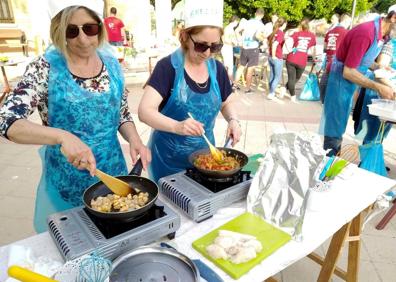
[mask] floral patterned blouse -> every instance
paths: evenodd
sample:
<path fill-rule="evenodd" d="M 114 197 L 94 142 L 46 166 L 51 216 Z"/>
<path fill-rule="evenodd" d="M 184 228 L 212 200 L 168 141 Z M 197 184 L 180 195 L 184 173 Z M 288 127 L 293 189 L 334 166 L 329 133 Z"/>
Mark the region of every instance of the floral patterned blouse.
<path fill-rule="evenodd" d="M 25 119 L 33 113 L 37 107 L 43 125 L 48 126 L 48 86 L 50 65 L 44 56 L 39 56 L 28 65 L 22 79 L 12 93 L 9 94 L 4 104 L 0 110 L 0 136 L 7 137 L 7 130 L 17 119 Z M 110 86 L 109 81 L 109 75 L 104 64 L 102 70 L 97 76 L 90 78 L 82 78 L 72 75 L 77 84 L 81 87 L 92 92 L 104 92 L 108 91 Z M 125 87 L 120 110 L 120 120 L 119 125 L 129 121 L 134 121 L 129 110 L 127 101 L 128 91 Z"/>

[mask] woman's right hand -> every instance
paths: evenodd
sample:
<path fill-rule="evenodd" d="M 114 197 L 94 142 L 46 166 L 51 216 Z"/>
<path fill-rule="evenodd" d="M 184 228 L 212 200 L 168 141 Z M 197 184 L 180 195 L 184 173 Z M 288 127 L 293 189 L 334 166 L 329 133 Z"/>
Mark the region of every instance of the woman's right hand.
<path fill-rule="evenodd" d="M 203 124 L 196 120 L 191 118 L 181 121 L 177 122 L 175 132 L 180 135 L 199 136 L 200 136 L 204 133 L 204 129 Z"/>
<path fill-rule="evenodd" d="M 96 165 L 96 161 L 92 151 L 89 147 L 76 136 L 70 133 L 67 133 L 62 136 L 60 143 L 61 145 L 61 152 L 73 166 L 80 170 L 87 169 L 90 171 L 91 176 L 95 176 Z"/>

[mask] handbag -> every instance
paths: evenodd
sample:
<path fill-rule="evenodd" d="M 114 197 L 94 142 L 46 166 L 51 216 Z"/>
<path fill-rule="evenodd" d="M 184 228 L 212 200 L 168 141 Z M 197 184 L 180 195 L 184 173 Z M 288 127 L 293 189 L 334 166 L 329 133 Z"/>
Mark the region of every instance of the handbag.
<path fill-rule="evenodd" d="M 359 167 L 375 173 L 386 177 L 387 173 L 385 165 L 383 147 L 382 143 L 384 134 L 385 127 L 385 123 L 383 120 L 380 125 L 378 133 L 376 138 L 373 142 L 363 145 L 359 146 L 360 161 Z"/>
<path fill-rule="evenodd" d="M 318 79 L 317 75 L 312 72 L 313 68 L 312 68 L 304 85 L 304 87 L 299 97 L 299 100 L 312 101 L 319 101 L 320 99 L 320 92 Z"/>

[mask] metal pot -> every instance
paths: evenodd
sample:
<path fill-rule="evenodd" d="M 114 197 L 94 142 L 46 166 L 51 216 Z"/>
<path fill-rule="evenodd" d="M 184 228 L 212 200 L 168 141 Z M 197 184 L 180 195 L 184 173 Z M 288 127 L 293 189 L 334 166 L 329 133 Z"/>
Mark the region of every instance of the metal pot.
<path fill-rule="evenodd" d="M 243 153 L 237 150 L 229 148 L 223 147 L 218 147 L 216 148 L 224 152 L 226 156 L 231 156 L 235 158 L 240 164 L 241 165 L 237 168 L 230 170 L 221 171 L 217 170 L 208 170 L 197 167 L 194 163 L 196 158 L 200 155 L 210 153 L 209 149 L 203 149 L 193 152 L 189 157 L 189 162 L 201 173 L 206 176 L 214 178 L 224 178 L 232 176 L 238 173 L 248 162 L 248 157 Z"/>
<path fill-rule="evenodd" d="M 141 174 L 142 166 L 141 160 L 139 160 L 135 166 L 129 174 L 124 176 L 116 176 L 116 178 L 120 179 L 126 182 L 131 186 L 136 189 L 142 192 L 146 192 L 149 194 L 148 201 L 146 205 L 138 209 L 130 211 L 120 212 L 102 212 L 92 209 L 90 204 L 92 199 L 112 193 L 103 182 L 100 181 L 92 185 L 87 189 L 85 191 L 83 195 L 83 202 L 88 211 L 95 216 L 100 218 L 109 219 L 128 222 L 133 220 L 137 217 L 145 212 L 153 206 L 155 202 L 158 197 L 159 191 L 157 184 L 148 178 L 137 176 Z"/>
<path fill-rule="evenodd" d="M 111 274 L 110 275 L 110 282 L 131 281 L 150 281 L 195 282 L 200 281 L 200 276 L 199 271 L 193 262 L 186 256 L 174 250 L 165 248 L 155 247 L 141 247 L 123 254 L 113 261 Z"/>

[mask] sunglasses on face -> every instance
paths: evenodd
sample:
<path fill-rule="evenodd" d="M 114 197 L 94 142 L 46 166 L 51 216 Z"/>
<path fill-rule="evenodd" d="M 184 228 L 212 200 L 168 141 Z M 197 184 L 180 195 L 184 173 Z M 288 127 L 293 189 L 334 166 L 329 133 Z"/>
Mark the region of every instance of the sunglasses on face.
<path fill-rule="evenodd" d="M 76 38 L 79 34 L 81 28 L 87 36 L 93 36 L 98 35 L 98 34 L 100 31 L 100 24 L 89 24 L 79 25 L 69 24 L 66 29 L 66 38 L 71 39 Z"/>
<path fill-rule="evenodd" d="M 209 48 L 211 53 L 215 53 L 219 52 L 222 48 L 223 47 L 223 43 L 216 43 L 209 45 L 207 45 L 207 44 L 194 41 L 190 33 L 189 36 L 194 45 L 194 50 L 197 52 L 203 53 L 207 51 Z"/>

